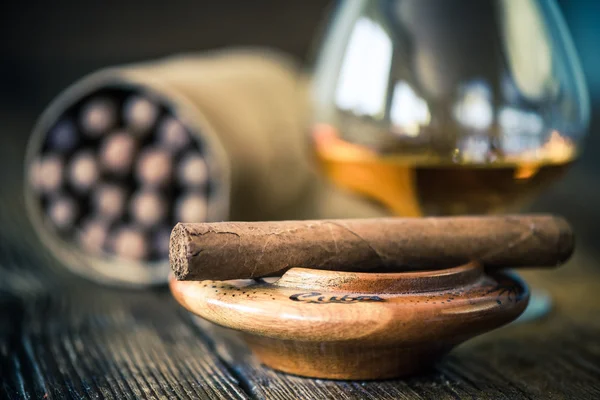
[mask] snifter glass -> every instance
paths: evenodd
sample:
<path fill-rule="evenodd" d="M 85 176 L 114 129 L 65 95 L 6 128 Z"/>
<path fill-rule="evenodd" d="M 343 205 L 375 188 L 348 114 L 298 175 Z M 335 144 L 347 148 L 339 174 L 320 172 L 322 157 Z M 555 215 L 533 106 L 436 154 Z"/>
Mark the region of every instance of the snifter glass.
<path fill-rule="evenodd" d="M 322 41 L 313 75 L 314 125 L 311 131 L 314 149 L 324 173 L 336 184 L 380 203 L 392 213 L 401 216 L 483 214 L 517 211 L 538 195 L 544 187 L 560 177 L 577 157 L 588 125 L 589 101 L 581 69 L 570 37 L 555 0 L 349 0 L 340 3 Z M 549 311 L 550 297 L 535 289 L 524 319 L 534 318 Z"/>
<path fill-rule="evenodd" d="M 518 210 L 550 183 L 560 177 L 576 157 L 588 124 L 589 112 L 588 97 L 577 56 L 557 5 L 553 0 L 352 0 L 341 2 L 324 37 L 315 66 L 313 87 L 315 123 L 311 132 L 316 154 L 325 173 L 333 182 L 379 202 L 395 214 L 405 216 L 494 213 Z"/>

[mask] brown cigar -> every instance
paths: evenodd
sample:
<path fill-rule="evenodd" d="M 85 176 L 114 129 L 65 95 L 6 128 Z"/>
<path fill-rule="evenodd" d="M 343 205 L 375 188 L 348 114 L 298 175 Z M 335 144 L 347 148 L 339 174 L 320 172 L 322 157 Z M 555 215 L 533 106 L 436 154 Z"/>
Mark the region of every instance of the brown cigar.
<path fill-rule="evenodd" d="M 264 222 L 180 223 L 172 231 L 170 242 L 170 263 L 178 280 L 221 280 L 251 278 L 280 275 L 292 267 L 297 267 L 341 271 L 376 271 L 383 272 L 436 269 L 457 266 L 474 260 L 489 269 L 521 267 L 548 267 L 560 264 L 569 258 L 574 248 L 574 237 L 570 226 L 563 218 L 546 215 L 521 215 L 517 216 L 484 216 L 334 220 Z"/>

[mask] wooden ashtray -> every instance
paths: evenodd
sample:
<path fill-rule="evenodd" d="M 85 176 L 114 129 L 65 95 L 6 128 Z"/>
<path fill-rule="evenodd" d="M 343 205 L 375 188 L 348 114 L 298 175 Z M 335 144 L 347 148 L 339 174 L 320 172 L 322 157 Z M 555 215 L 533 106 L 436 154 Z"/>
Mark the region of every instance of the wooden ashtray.
<path fill-rule="evenodd" d="M 171 280 L 170 287 L 177 301 L 190 311 L 214 323 L 240 331 L 250 347 L 262 362 L 272 368 L 297 375 L 333 379 L 385 379 L 417 373 L 429 367 L 457 345 L 475 336 L 503 325 L 515 319 L 525 310 L 529 297 L 528 287 L 516 277 L 500 272 L 488 274 L 477 264 L 472 263 L 457 267 L 431 271 L 392 273 L 358 273 L 292 268 L 277 280 L 187 281 Z"/>

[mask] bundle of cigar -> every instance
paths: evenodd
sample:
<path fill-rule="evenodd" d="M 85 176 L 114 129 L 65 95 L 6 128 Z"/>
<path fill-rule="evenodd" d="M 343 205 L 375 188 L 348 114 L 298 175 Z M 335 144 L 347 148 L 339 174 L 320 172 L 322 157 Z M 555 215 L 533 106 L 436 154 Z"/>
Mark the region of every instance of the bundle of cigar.
<path fill-rule="evenodd" d="M 391 218 L 266 222 L 180 223 L 173 230 L 170 243 L 170 263 L 177 280 L 225 280 L 277 276 L 294 267 L 353 272 L 394 272 L 416 270 L 432 270 L 454 267 L 473 261 L 490 270 L 520 267 L 554 267 L 566 261 L 574 250 L 574 237 L 570 225 L 562 218 L 548 215 L 516 215 L 512 216 L 479 216 L 412 218 Z"/>
<path fill-rule="evenodd" d="M 331 188 L 313 170 L 307 144 L 307 95 L 300 70 L 285 55 L 256 49 L 226 51 L 177 57 L 135 65 L 109 68 L 86 77 L 66 90 L 44 112 L 34 130 L 26 158 L 27 176 L 25 197 L 30 219 L 41 239 L 64 264 L 80 274 L 103 282 L 130 285 L 167 283 L 169 235 L 176 222 L 195 222 L 228 220 L 277 220 L 293 218 L 334 218 L 382 216 L 385 211 L 363 199 Z"/>
<path fill-rule="evenodd" d="M 77 102 L 64 112 L 49 131 L 30 168 L 29 182 L 37 195 L 49 228 L 63 239 L 75 242 L 92 254 L 108 253 L 139 261 L 152 261 L 164 259 L 168 256 L 168 239 L 172 226 L 178 221 L 196 222 L 206 220 L 207 201 L 211 186 L 200 134 L 189 131 L 169 108 L 146 92 L 122 89 L 103 89 L 91 94 Z"/>

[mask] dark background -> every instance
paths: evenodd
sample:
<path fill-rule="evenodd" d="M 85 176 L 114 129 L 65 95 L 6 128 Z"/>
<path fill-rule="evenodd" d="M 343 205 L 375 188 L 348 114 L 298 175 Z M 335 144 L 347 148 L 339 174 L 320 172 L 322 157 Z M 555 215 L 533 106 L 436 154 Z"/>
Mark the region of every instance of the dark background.
<path fill-rule="evenodd" d="M 14 186 L 6 184 L 5 179 L 21 180 L 23 153 L 26 141 L 36 118 L 53 97 L 72 82 L 101 67 L 157 58 L 175 53 L 197 51 L 234 46 L 258 45 L 277 48 L 292 54 L 308 66 L 316 36 L 334 2 L 321 0 L 271 0 L 177 1 L 152 1 L 15 2 L 0 5 L 0 172 L 2 191 Z M 563 180 L 555 185 L 540 198 L 533 208 L 538 211 L 549 211 L 562 213 L 574 221 L 587 221 L 575 227 L 581 238 L 596 247 L 594 238 L 600 236 L 600 210 L 600 191 L 596 174 L 600 172 L 600 138 L 596 133 L 600 120 L 600 49 L 598 43 L 600 36 L 600 2 L 593 0 L 561 0 L 560 4 L 572 34 L 585 71 L 592 98 L 593 112 L 592 123 L 582 157 Z M 20 201 L 21 192 L 16 191 L 15 200 Z"/>
<path fill-rule="evenodd" d="M 564 178 L 539 198 L 533 209 L 564 214 L 573 224 L 578 237 L 578 251 L 567 267 L 552 271 L 528 271 L 527 282 L 550 292 L 556 308 L 548 318 L 529 324 L 511 325 L 458 348 L 432 374 L 394 381 L 374 382 L 343 382 L 305 379 L 279 374 L 260 366 L 243 345 L 232 346 L 223 332 L 213 334 L 192 324 L 189 314 L 176 304 L 167 290 L 127 291 L 92 284 L 68 275 L 63 268 L 46 268 L 53 263 L 22 230 L 29 225 L 22 209 L 22 164 L 24 147 L 37 116 L 61 90 L 84 75 L 106 66 L 153 59 L 175 53 L 245 45 L 269 46 L 284 50 L 307 62 L 315 34 L 331 1 L 311 0 L 249 0 L 173 1 L 148 0 L 144 1 L 35 1 L 0 2 L 0 398 L 54 399 L 103 397 L 123 398 L 166 397 L 199 398 L 248 397 L 257 398 L 428 398 L 598 398 L 600 310 L 600 253 L 597 239 L 600 235 L 600 189 L 597 175 L 600 171 L 600 138 L 596 133 L 600 120 L 600 0 L 564 0 L 560 1 L 585 70 L 593 101 L 592 124 L 582 157 Z"/>

